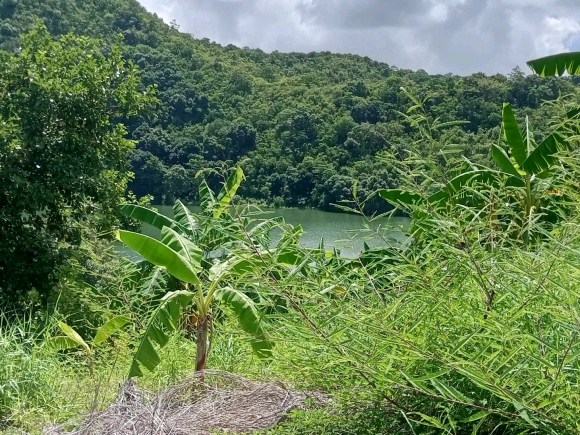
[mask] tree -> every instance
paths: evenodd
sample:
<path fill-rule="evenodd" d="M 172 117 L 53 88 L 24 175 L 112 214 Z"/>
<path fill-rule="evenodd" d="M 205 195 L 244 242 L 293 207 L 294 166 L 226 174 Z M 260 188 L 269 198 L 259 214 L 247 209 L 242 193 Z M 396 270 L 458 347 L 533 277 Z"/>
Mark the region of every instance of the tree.
<path fill-rule="evenodd" d="M 259 357 L 270 357 L 274 343 L 268 340 L 261 321 L 261 315 L 252 299 L 242 291 L 227 284 L 227 279 L 239 275 L 252 266 L 252 260 L 228 255 L 227 243 L 237 242 L 236 225 L 232 232 L 232 219 L 228 210 L 243 178 L 243 171 L 238 167 L 229 178 L 216 198 L 205 182 L 200 184 L 201 215 L 195 215 L 178 200 L 174 206 L 174 220 L 151 210 L 133 205 L 121 205 L 122 213 L 143 223 L 147 223 L 161 230 L 161 241 L 138 233 L 123 231 L 117 233 L 117 238 L 155 266 L 163 269 L 186 285 L 186 289 L 168 293 L 161 299 L 158 307 L 152 314 L 133 360 L 129 376 L 142 376 L 141 365 L 152 371 L 161 361 L 153 344 L 163 347 L 168 341 L 168 333 L 178 328 L 180 315 L 190 304 L 194 305 L 193 315 L 197 330 L 196 371 L 205 370 L 208 354 L 208 332 L 213 330 L 212 306 L 218 301 L 231 307 L 238 319 L 241 329 L 253 336 L 252 348 Z M 252 241 L 262 239 L 278 223 L 274 219 L 246 230 Z M 214 263 L 210 263 L 209 253 L 213 253 Z M 262 248 L 267 256 L 267 243 Z"/>
<path fill-rule="evenodd" d="M 55 36 L 69 31 L 113 41 L 117 33 L 123 32 L 122 54 L 141 68 L 141 86 L 157 84 L 159 100 L 151 117 L 131 117 L 126 124 L 132 138 L 140 141 L 136 147 L 153 155 L 146 160 L 143 154 L 135 154 L 133 170 L 135 177 L 131 187 L 138 196 L 149 194 L 163 202 L 162 181 L 165 172 L 177 164 L 189 170 L 189 161 L 193 159 L 202 167 L 241 165 L 245 168 L 264 168 L 261 157 L 268 156 L 268 172 L 247 170 L 248 184 L 240 192 L 249 198 L 289 206 L 296 203 L 295 195 L 285 195 L 277 187 L 270 190 L 269 179 L 276 173 L 276 184 L 283 178 L 288 166 L 297 167 L 304 158 L 311 156 L 332 164 L 334 176 L 350 173 L 358 160 L 366 157 L 365 144 L 355 137 L 346 144 L 354 123 L 376 125 L 379 132 L 388 124 L 389 135 L 383 134 L 394 147 L 404 144 L 410 153 L 434 159 L 427 175 L 439 180 L 457 165 L 448 161 L 447 151 L 453 151 L 453 156 L 468 156 L 474 163 L 490 164 L 489 154 L 476 151 L 498 135 L 502 102 L 510 102 L 517 116 L 528 115 L 539 138 L 549 132 L 550 107 L 541 103 L 561 95 L 575 95 L 580 77 L 543 79 L 516 71 L 507 76 L 499 74 L 490 76 L 480 73 L 465 77 L 451 75 L 430 75 L 423 71 L 405 70 L 357 56 L 322 53 L 265 53 L 260 50 L 221 45 L 183 33 L 145 10 L 134 0 L 113 0 L 101 1 L 63 0 L 25 1 L 3 0 L 0 6 L 0 48 L 17 53 L 21 45 L 18 37 L 30 27 L 33 17 L 41 17 Z M 405 88 L 423 102 L 432 120 L 442 124 L 463 120 L 470 122 L 455 126 L 460 143 L 435 155 L 425 151 L 431 149 L 419 141 L 418 131 L 400 115 L 415 105 L 400 88 Z M 317 198 L 308 198 L 309 207 L 321 203 L 322 195 L 332 193 L 316 188 Z M 145 160 L 150 161 L 149 168 L 142 169 Z M 436 132 L 437 140 L 442 141 L 445 137 Z M 382 177 L 375 172 L 368 177 Z"/>
<path fill-rule="evenodd" d="M 483 193 L 489 188 L 504 190 L 505 195 L 503 199 L 507 207 L 512 207 L 516 212 L 508 216 L 510 227 L 513 223 L 518 230 L 513 234 L 527 245 L 532 239 L 532 235 L 528 227 L 536 215 L 539 222 L 551 224 L 561 219 L 565 213 L 562 195 L 555 184 L 556 175 L 562 166 L 559 153 L 570 148 L 569 137 L 578 132 L 577 121 L 580 109 L 575 109 L 567 113 L 556 128 L 537 145 L 530 130 L 528 119 L 522 134 L 510 104 L 504 103 L 502 113 L 502 138 L 508 146 L 510 154 L 500 145 L 493 144 L 491 148 L 491 156 L 499 170 L 494 170 L 469 163 L 469 169 L 459 174 L 448 182 L 440 189 L 428 196 L 423 193 L 412 192 L 404 189 L 383 189 L 378 192 L 380 196 L 396 207 L 412 212 L 414 220 L 420 225 L 412 225 L 413 231 L 423 231 L 422 221 L 434 212 L 444 210 L 451 204 L 460 204 L 482 215 L 488 214 L 492 219 L 497 219 L 493 207 L 488 210 L 482 208 L 487 199 Z M 419 210 L 413 208 L 418 204 L 426 208 Z M 475 192 L 469 188 L 476 186 Z"/>
<path fill-rule="evenodd" d="M 363 101 L 355 105 L 351 110 L 351 115 L 354 120 L 358 123 L 366 123 L 375 124 L 382 120 L 382 113 L 380 103 L 376 101 Z"/>
<path fill-rule="evenodd" d="M 43 302 L 56 281 L 56 271 L 80 242 L 79 224 L 89 218 L 103 230 L 110 228 L 115 219 L 115 208 L 124 194 L 130 174 L 128 170 L 128 154 L 133 147 L 133 142 L 125 138 L 126 129 L 111 121 L 136 114 L 153 100 L 152 93 L 139 91 L 139 76 L 135 67 L 124 62 L 119 46 L 107 46 L 97 40 L 69 35 L 53 41 L 44 25 L 39 25 L 22 39 L 22 48 L 19 54 L 0 53 L 0 192 L 0 293 L 3 306 L 22 306 L 31 289 L 35 289 Z"/>

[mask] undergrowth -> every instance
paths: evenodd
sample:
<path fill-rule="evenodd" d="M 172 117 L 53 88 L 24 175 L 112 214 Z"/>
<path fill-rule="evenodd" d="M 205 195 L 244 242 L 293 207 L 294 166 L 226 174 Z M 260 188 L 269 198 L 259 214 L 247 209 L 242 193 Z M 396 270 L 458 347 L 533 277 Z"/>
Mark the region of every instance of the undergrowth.
<path fill-rule="evenodd" d="M 324 393 L 331 399 L 327 405 L 313 404 L 306 410 L 294 410 L 276 427 L 262 433 L 275 435 L 316 433 L 333 434 L 504 434 L 573 435 L 579 433 L 580 388 L 580 229 L 577 206 L 577 160 L 569 155 L 557 189 L 567 201 L 559 222 L 544 221 L 539 213 L 522 222 L 509 186 L 469 185 L 459 194 L 486 199 L 482 210 L 454 203 L 436 210 L 418 202 L 410 212 L 419 217 L 406 244 L 385 240 L 384 247 L 365 251 L 358 259 L 346 259 L 324 249 L 305 249 L 298 243 L 295 228 L 281 227 L 291 235 L 266 255 L 258 251 L 245 231 L 235 234 L 227 255 L 253 260 L 247 268 L 228 283 L 250 295 L 263 310 L 264 328 L 275 345 L 271 359 L 259 360 L 247 346 L 248 334 L 240 330 L 227 308 L 214 311 L 216 329 L 207 367 L 261 380 L 280 380 L 290 387 Z M 126 375 L 147 319 L 143 317 L 158 297 L 154 291 L 147 300 L 136 283 L 126 277 L 136 271 L 125 262 L 109 262 L 106 254 L 98 266 L 111 273 L 100 273 L 88 292 L 83 286 L 71 287 L 66 297 L 86 301 L 83 306 L 98 318 L 128 313 L 137 320 L 95 350 L 95 376 L 90 376 L 85 355 L 75 350 L 62 352 L 47 345 L 47 337 L 57 334 L 56 321 L 70 319 L 83 326 L 77 312 L 66 312 L 67 303 L 38 323 L 5 321 L 0 328 L 0 420 L 4 427 L 38 433 L 50 423 L 77 423 L 85 413 L 108 406 Z M 161 364 L 138 380 L 140 387 L 155 390 L 176 384 L 195 369 L 196 344 L 187 326 L 171 336 L 168 344 L 159 350 Z M 100 294 L 98 290 L 113 283 L 115 290 Z M 288 267 L 278 259 L 299 259 Z M 239 216 L 228 223 L 231 232 Z"/>

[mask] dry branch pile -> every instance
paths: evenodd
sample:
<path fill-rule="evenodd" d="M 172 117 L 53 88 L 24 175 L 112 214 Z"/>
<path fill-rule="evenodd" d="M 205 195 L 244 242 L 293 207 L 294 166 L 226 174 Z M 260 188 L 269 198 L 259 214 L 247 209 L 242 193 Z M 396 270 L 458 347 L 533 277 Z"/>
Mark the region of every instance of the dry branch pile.
<path fill-rule="evenodd" d="M 116 401 L 103 411 L 91 413 L 77 429 L 66 433 L 62 427 L 52 427 L 44 434 L 48 435 L 175 435 L 210 434 L 212 430 L 226 430 L 230 433 L 246 433 L 253 430 L 271 427 L 280 421 L 289 410 L 304 407 L 306 398 L 313 398 L 317 401 L 326 401 L 322 395 L 314 393 L 307 393 L 289 390 L 280 382 L 259 383 L 232 374 L 206 371 L 203 375 L 197 375 L 180 384 L 158 394 L 154 394 L 140 389 L 131 380 L 122 386 Z"/>

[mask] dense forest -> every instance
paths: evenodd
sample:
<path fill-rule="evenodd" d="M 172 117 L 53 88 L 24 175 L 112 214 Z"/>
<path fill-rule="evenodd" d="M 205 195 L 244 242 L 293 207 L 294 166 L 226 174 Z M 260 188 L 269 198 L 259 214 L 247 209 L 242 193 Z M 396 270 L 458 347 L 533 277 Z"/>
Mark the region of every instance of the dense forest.
<path fill-rule="evenodd" d="M 109 435 L 248 433 L 259 435 L 440 435 L 579 435 L 580 429 L 580 103 L 577 85 L 580 74 L 580 53 L 558 54 L 529 62 L 533 76 L 515 70 L 508 76 L 437 76 L 402 70 L 361 57 L 329 54 L 270 54 L 197 40 L 164 23 L 131 0 L 2 0 L 0 7 L 0 397 L 0 434 Z M 302 245 L 304 228 L 260 211 L 262 204 L 338 208 L 360 223 L 361 250 L 346 254 L 323 238 L 313 246 Z M 150 201 L 173 204 L 170 216 L 157 211 Z M 394 237 L 395 214 L 407 216 Z"/>
<path fill-rule="evenodd" d="M 429 156 L 443 167 L 442 148 L 446 159 L 462 155 L 478 163 L 489 164 L 488 145 L 498 140 L 501 103 L 510 102 L 519 114 L 530 115 L 530 121 L 541 134 L 546 131 L 546 110 L 541 109 L 541 102 L 577 92 L 574 80 L 553 78 L 544 79 L 515 70 L 509 76 L 477 74 L 466 77 L 451 75 L 430 75 L 423 71 L 406 70 L 358 56 L 323 53 L 266 53 L 260 50 L 221 45 L 183 33 L 143 9 L 136 0 L 71 0 L 27 1 L 5 0 L 0 8 L 0 50 L 17 51 L 20 36 L 41 16 L 53 36 L 69 32 L 113 40 L 118 33 L 123 34 L 123 55 L 140 67 L 143 86 L 156 85 L 160 103 L 145 116 L 126 120 L 129 137 L 139 142 L 131 160 L 135 178 L 129 187 L 137 196 L 152 195 L 154 203 L 171 203 L 177 198 L 197 204 L 199 179 L 194 176 L 201 170 L 222 170 L 240 163 L 248 179 L 238 194 L 264 204 L 336 209 L 330 205 L 349 198 L 354 179 L 362 196 L 381 188 L 399 187 L 399 178 L 388 161 L 377 162 L 375 155 L 387 152 L 397 158 L 410 152 Z M 427 147 L 415 124 L 403 115 L 414 105 L 408 94 L 425 102 L 426 116 L 443 124 L 454 121 L 466 121 L 456 125 L 448 125 L 440 131 L 442 149 Z M 369 201 L 368 210 L 385 210 L 385 202 Z M 210 178 L 210 185 L 217 189 L 220 178 Z"/>

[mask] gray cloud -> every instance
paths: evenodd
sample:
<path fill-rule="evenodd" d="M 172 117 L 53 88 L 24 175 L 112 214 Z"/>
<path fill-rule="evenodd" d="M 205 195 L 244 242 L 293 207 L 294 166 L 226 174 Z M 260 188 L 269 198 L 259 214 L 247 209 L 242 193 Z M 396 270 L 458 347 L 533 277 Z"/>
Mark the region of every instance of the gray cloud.
<path fill-rule="evenodd" d="M 221 43 L 260 48 L 266 51 L 315 51 L 326 50 L 343 53 L 356 53 L 403 68 L 424 69 L 431 73 L 448 73 L 464 74 L 482 71 L 487 73 L 508 72 L 517 65 L 525 67 L 525 61 L 541 56 L 571 49 L 580 50 L 580 2 L 576 0 L 139 0 L 147 9 L 158 14 L 168 22 L 175 19 L 183 30 L 201 38 L 206 37 Z"/>
<path fill-rule="evenodd" d="M 355 1 L 343 0 L 314 0 L 298 4 L 298 8 L 304 21 L 315 24 L 328 29 L 338 30 L 345 29 L 379 29 L 388 26 L 396 26 L 413 21 L 416 16 L 420 14 L 423 1 L 413 1 L 397 0 L 393 1 L 359 0 Z"/>

